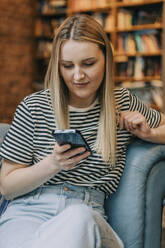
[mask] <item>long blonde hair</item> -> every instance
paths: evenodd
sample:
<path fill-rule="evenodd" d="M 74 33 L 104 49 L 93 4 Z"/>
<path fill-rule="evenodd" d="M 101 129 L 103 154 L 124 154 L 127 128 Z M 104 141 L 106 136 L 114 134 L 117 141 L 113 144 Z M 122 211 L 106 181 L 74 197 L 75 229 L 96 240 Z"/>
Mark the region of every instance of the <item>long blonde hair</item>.
<path fill-rule="evenodd" d="M 114 95 L 113 55 L 111 46 L 108 38 L 101 25 L 94 19 L 87 15 L 81 14 L 79 15 L 71 16 L 66 19 L 61 26 L 57 29 L 56 34 L 53 41 L 53 48 L 47 72 L 45 78 L 45 87 L 50 89 L 52 101 L 52 105 L 55 115 L 57 128 L 62 129 L 69 128 L 68 100 L 68 90 L 60 74 L 59 69 L 59 62 L 60 48 L 63 41 L 71 39 L 79 41 L 90 41 L 98 45 L 103 52 L 105 57 L 105 73 L 103 81 L 98 91 L 98 95 L 101 108 L 99 125 L 96 142 L 96 151 L 103 156 L 104 161 L 110 162 L 111 166 L 115 166 L 116 156 L 116 109 Z"/>

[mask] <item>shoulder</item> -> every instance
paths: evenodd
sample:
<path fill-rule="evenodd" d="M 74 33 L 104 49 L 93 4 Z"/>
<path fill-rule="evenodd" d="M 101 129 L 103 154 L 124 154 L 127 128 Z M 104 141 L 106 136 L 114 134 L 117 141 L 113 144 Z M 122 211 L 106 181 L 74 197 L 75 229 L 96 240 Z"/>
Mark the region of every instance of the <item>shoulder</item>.
<path fill-rule="evenodd" d="M 46 90 L 42 90 L 31 94 L 25 97 L 23 101 L 27 104 L 35 103 L 39 102 L 37 103 L 41 103 L 47 101 L 49 98 L 50 100 L 50 93 L 48 89 Z"/>
<path fill-rule="evenodd" d="M 17 107 L 15 114 L 16 115 L 24 115 L 26 118 L 28 115 L 30 119 L 33 114 L 36 116 L 36 113 L 38 116 L 51 111 L 51 98 L 49 90 L 42 90 L 37 92 L 36 92 L 29 95 L 24 98 Z"/>
<path fill-rule="evenodd" d="M 120 110 L 125 111 L 129 109 L 130 103 L 130 91 L 128 89 L 124 88 L 115 88 L 114 91 L 115 100 L 117 105 Z"/>
<path fill-rule="evenodd" d="M 50 106 L 51 98 L 49 90 L 48 89 L 46 90 L 42 90 L 31 94 L 25 97 L 22 102 L 23 105 L 27 105 L 25 106 L 30 109 L 37 108 L 43 108 L 47 106 L 51 107 Z"/>
<path fill-rule="evenodd" d="M 128 89 L 124 88 L 115 88 L 114 90 L 114 94 L 116 99 L 122 99 L 129 96 L 130 92 Z"/>

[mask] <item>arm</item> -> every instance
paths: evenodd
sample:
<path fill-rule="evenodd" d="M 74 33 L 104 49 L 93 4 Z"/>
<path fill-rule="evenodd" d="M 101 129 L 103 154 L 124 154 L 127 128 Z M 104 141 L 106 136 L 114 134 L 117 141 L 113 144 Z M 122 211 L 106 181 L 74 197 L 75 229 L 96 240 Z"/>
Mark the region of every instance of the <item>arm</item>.
<path fill-rule="evenodd" d="M 85 152 L 83 155 L 78 155 L 77 154 L 84 151 L 84 148 L 78 148 L 67 151 L 70 147 L 70 145 L 58 146 L 60 145 L 56 144 L 53 153 L 49 155 L 39 162 L 31 166 L 23 165 L 25 164 L 20 164 L 4 159 L 3 160 L 2 167 L 0 175 L 0 190 L 2 194 L 7 199 L 12 199 L 16 197 L 27 193 L 35 189 L 47 181 L 58 173 L 62 170 L 68 170 L 72 168 L 81 160 L 89 156 L 89 152 Z M 75 155 L 77 156 L 73 158 L 70 158 Z"/>
<path fill-rule="evenodd" d="M 149 124 L 148 124 L 146 119 L 142 114 L 137 111 L 127 111 L 125 112 L 121 112 L 119 121 L 119 125 L 121 129 L 124 128 L 136 136 L 147 141 L 149 141 L 155 143 L 160 143 L 165 144 L 165 115 L 161 113 L 161 121 L 158 127 L 156 128 L 150 128 Z"/>

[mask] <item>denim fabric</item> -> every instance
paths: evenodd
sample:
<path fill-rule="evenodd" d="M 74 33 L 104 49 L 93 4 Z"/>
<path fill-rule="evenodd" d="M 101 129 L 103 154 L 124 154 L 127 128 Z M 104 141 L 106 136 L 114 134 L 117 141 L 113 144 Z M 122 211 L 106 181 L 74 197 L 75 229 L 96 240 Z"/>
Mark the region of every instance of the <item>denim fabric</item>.
<path fill-rule="evenodd" d="M 43 248 L 45 247 L 68 248 L 119 248 L 123 247 L 122 243 L 116 234 L 105 220 L 106 218 L 103 206 L 105 197 L 103 192 L 101 192 L 85 187 L 74 186 L 67 183 L 55 186 L 43 186 L 23 196 L 17 198 L 10 202 L 6 210 L 3 214 L 0 220 L 0 248 Z"/>

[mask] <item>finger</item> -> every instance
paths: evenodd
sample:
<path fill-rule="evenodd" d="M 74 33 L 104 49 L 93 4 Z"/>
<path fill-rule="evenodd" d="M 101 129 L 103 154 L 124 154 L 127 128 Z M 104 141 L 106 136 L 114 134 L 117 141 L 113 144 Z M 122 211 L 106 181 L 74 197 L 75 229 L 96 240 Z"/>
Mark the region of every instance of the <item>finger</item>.
<path fill-rule="evenodd" d="M 74 168 L 76 166 L 73 164 L 74 163 L 63 166 L 63 168 L 62 169 L 66 171 L 68 171 Z"/>
<path fill-rule="evenodd" d="M 65 152 L 64 157 L 65 155 L 65 159 L 67 159 L 74 156 L 78 155 L 78 154 L 86 151 L 86 148 L 84 147 L 78 147 L 80 148 L 71 149 L 67 152 Z"/>
<path fill-rule="evenodd" d="M 125 127 L 126 129 L 130 131 L 131 130 L 135 128 L 136 128 L 135 121 L 135 119 L 139 118 L 135 115 L 130 115 L 126 117 L 124 121 Z"/>
<path fill-rule="evenodd" d="M 140 113 L 137 111 L 130 111 L 128 112 L 123 112 L 121 116 L 122 116 L 123 120 L 123 129 L 125 126 L 126 130 L 128 130 L 129 131 L 133 129 L 138 127 L 138 123 L 139 124 L 143 121 L 145 120 L 144 116 Z"/>
<path fill-rule="evenodd" d="M 119 128 L 122 129 L 124 128 L 124 123 L 123 114 L 120 114 L 119 119 Z"/>
<path fill-rule="evenodd" d="M 128 121 L 130 124 L 130 128 L 133 129 L 139 128 L 141 125 L 145 125 L 147 122 L 144 116 L 140 114 L 139 115 L 131 116 Z"/>
<path fill-rule="evenodd" d="M 119 120 L 120 129 L 124 129 L 122 128 L 128 129 L 128 121 L 127 121 L 129 114 L 129 112 L 122 112 L 120 116 L 120 122 Z"/>
<path fill-rule="evenodd" d="M 91 153 L 88 151 L 86 151 L 86 152 L 80 155 L 78 155 L 71 159 L 74 159 L 74 163 L 76 164 L 80 162 L 82 160 L 88 157 L 88 155 L 89 157 Z"/>
<path fill-rule="evenodd" d="M 132 115 L 133 112 L 129 111 L 125 111 L 120 113 L 119 124 L 120 129 L 126 128 L 127 124 L 127 119 L 128 119 L 130 115 Z"/>
<path fill-rule="evenodd" d="M 63 165 L 63 169 L 66 170 L 68 170 L 72 168 L 77 165 L 80 161 L 88 157 L 91 153 L 88 151 L 82 154 L 83 155 L 78 155 L 69 159 L 66 161 L 65 160 L 65 165 Z"/>
<path fill-rule="evenodd" d="M 59 145 L 57 142 L 54 148 L 55 152 L 60 153 L 64 153 L 65 152 L 71 148 L 71 145 L 69 144 L 63 145 Z"/>
<path fill-rule="evenodd" d="M 126 129 L 129 131 L 135 130 L 135 129 L 139 128 L 141 122 L 140 122 L 138 118 L 136 119 L 130 119 L 126 120 L 125 125 Z"/>
<path fill-rule="evenodd" d="M 140 127 L 141 125 L 142 123 L 143 125 L 144 120 L 141 118 L 136 118 L 138 119 L 134 119 L 132 122 L 132 126 L 131 124 L 132 129 L 136 129 Z"/>

